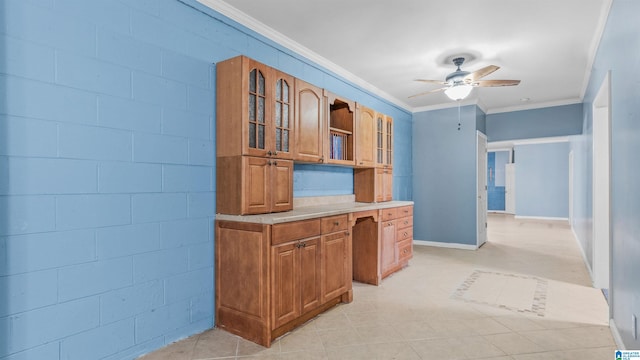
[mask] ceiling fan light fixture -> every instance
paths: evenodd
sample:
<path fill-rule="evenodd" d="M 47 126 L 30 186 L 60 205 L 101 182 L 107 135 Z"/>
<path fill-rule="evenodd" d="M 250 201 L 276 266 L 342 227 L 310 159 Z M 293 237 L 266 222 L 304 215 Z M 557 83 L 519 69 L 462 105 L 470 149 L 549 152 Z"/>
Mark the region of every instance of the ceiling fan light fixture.
<path fill-rule="evenodd" d="M 465 99 L 470 93 L 473 88 L 474 87 L 468 84 L 461 84 L 459 85 L 454 85 L 448 88 L 444 91 L 447 96 L 452 100 L 456 101 Z"/>

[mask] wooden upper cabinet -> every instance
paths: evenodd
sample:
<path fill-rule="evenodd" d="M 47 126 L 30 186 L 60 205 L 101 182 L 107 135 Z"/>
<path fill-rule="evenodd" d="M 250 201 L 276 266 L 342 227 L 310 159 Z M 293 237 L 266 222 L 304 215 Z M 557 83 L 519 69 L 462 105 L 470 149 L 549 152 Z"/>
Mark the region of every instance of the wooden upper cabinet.
<path fill-rule="evenodd" d="M 393 163 L 393 119 L 390 117 L 380 113 L 377 113 L 375 123 L 375 154 L 376 166 L 385 168 L 392 167 Z"/>
<path fill-rule="evenodd" d="M 376 132 L 376 112 L 373 110 L 357 103 L 356 108 L 355 137 L 355 166 L 360 167 L 374 167 L 376 163 L 375 156 L 376 146 L 375 148 L 374 139 Z"/>
<path fill-rule="evenodd" d="M 328 116 L 329 131 L 326 143 L 325 157 L 328 159 L 328 163 L 351 166 L 354 166 L 355 151 L 354 134 L 356 107 L 355 102 L 338 96 L 330 92 L 325 90 L 324 93 L 326 101 L 326 109 Z"/>
<path fill-rule="evenodd" d="M 295 114 L 294 119 L 295 139 L 294 160 L 303 162 L 322 163 L 326 162 L 324 150 L 324 140 L 326 135 L 325 102 L 322 88 L 314 86 L 298 79 L 295 79 Z"/>
<path fill-rule="evenodd" d="M 262 157 L 276 157 L 286 159 L 292 159 L 293 124 L 294 78 L 242 55 L 217 64 L 216 119 L 217 134 L 216 147 L 217 157 L 226 156 L 246 155 Z"/>

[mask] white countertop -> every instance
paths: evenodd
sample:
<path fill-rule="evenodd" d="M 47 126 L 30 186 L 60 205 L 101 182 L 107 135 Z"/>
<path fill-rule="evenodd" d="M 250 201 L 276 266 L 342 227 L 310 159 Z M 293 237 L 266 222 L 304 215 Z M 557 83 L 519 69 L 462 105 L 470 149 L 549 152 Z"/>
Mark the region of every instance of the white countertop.
<path fill-rule="evenodd" d="M 315 218 L 364 211 L 373 210 L 396 207 L 414 205 L 413 201 L 391 201 L 387 202 L 373 203 L 350 202 L 330 204 L 318 205 L 295 207 L 292 211 L 266 214 L 252 215 L 238 215 L 216 214 L 216 220 L 221 220 L 241 222 L 268 224 L 274 224 Z"/>

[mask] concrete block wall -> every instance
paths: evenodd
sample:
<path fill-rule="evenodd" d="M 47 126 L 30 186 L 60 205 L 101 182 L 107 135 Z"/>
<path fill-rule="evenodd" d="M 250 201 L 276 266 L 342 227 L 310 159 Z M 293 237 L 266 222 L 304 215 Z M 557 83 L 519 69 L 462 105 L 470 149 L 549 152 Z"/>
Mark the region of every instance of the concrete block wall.
<path fill-rule="evenodd" d="M 411 114 L 355 86 L 192 0 L 8 0 L 0 2 L 0 360 L 45 359 L 131 359 L 214 325 L 213 220 L 215 213 L 215 63 L 241 53 L 393 116 L 397 127 L 408 129 L 403 141 L 396 141 L 396 157 L 410 157 Z M 327 194 L 326 187 L 296 184 L 312 194 Z M 331 170 L 321 177 L 334 184 Z M 339 179 L 344 180 L 346 174 L 337 171 Z M 400 171 L 409 176 L 410 167 Z"/>

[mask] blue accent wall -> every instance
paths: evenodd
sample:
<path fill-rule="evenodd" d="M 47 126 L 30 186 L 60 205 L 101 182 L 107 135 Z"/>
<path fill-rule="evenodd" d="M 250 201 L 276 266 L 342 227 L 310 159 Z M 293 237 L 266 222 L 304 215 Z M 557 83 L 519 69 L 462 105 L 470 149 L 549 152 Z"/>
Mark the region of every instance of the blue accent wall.
<path fill-rule="evenodd" d="M 519 145 L 515 145 L 516 201 L 516 215 L 520 216 L 552 218 L 568 218 L 569 188 L 569 142 L 556 142 L 550 143 Z"/>
<path fill-rule="evenodd" d="M 492 151 L 488 153 L 488 157 L 487 186 L 488 210 L 497 211 L 505 211 L 505 166 L 508 162 L 509 158 L 509 151 Z"/>
<path fill-rule="evenodd" d="M 570 105 L 558 106 L 536 109 L 490 114 L 486 115 L 486 131 L 488 137 L 488 141 L 496 141 L 564 136 L 582 134 L 582 104 L 579 103 Z"/>
<path fill-rule="evenodd" d="M 614 322 L 626 349 L 640 349 L 640 339 L 634 339 L 631 329 L 631 314 L 640 315 L 640 282 L 636 280 L 640 272 L 640 221 L 640 168 L 637 164 L 640 151 L 640 88 L 637 81 L 640 77 L 640 55 L 637 50 L 640 46 L 640 23 L 635 19 L 640 11 L 640 2 L 632 0 L 614 0 L 596 56 L 584 100 L 584 134 L 573 142 L 576 159 L 580 159 L 575 175 L 586 180 L 578 182 L 581 193 L 574 197 L 574 212 L 578 215 L 573 225 L 581 230 L 576 232 L 586 254 L 590 251 L 593 242 L 590 224 L 592 220 L 592 139 L 593 129 L 592 108 L 594 99 L 608 71 L 611 75 L 611 170 L 611 224 L 612 228 L 610 302 Z"/>
<path fill-rule="evenodd" d="M 0 2 L 0 340 L 0 359 L 106 359 L 131 359 L 214 325 L 213 219 L 215 215 L 215 62 L 242 54 L 394 117 L 394 196 L 398 199 L 411 200 L 411 114 L 201 5 L 194 0 L 141 1 L 137 0 L 57 0 L 33 1 L 9 0 Z M 300 167 L 296 169 L 296 194 L 305 195 L 352 193 L 352 184 L 336 186 L 336 182 L 349 183 L 350 169 Z"/>
<path fill-rule="evenodd" d="M 460 107 L 460 118 L 458 118 L 458 107 L 414 113 L 413 133 L 415 138 L 421 140 L 413 142 L 413 167 L 414 177 L 413 186 L 414 212 L 414 239 L 421 240 L 471 245 L 475 245 L 477 240 L 476 217 L 476 181 L 477 177 L 476 166 L 476 132 L 480 110 L 476 105 Z M 458 123 L 462 124 L 458 131 Z"/>

